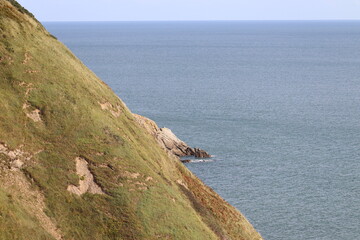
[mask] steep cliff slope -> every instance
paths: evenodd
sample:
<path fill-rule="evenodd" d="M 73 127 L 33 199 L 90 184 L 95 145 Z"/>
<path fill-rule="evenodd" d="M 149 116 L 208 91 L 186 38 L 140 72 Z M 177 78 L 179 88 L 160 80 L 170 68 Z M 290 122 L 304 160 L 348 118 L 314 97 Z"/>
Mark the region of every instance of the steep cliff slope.
<path fill-rule="evenodd" d="M 47 32 L 34 17 L 14 1 L 0 0 L 0 239 L 207 239 L 262 239 L 242 215 L 198 179 L 181 164 L 160 148 L 153 137 L 137 123 L 129 110 L 107 85 L 100 80 L 88 69 L 63 45 Z"/>

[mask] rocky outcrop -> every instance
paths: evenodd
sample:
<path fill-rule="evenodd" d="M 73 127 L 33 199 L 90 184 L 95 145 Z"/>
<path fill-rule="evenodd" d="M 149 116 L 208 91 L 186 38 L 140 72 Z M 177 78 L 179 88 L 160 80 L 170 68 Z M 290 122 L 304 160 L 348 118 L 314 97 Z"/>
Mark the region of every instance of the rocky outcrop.
<path fill-rule="evenodd" d="M 208 158 L 212 156 L 202 149 L 189 147 L 186 143 L 179 139 L 170 129 L 166 128 L 159 128 L 154 121 L 142 116 L 137 114 L 133 114 L 137 122 L 149 133 L 155 138 L 161 147 L 177 157 L 190 156 L 194 156 L 197 158 Z"/>
<path fill-rule="evenodd" d="M 156 133 L 156 137 L 161 144 L 162 145 L 169 151 L 173 153 L 175 155 L 180 157 L 183 156 L 189 156 L 194 154 L 194 150 L 190 147 L 184 142 L 179 139 L 170 129 L 166 128 L 160 128 L 158 132 Z"/>
<path fill-rule="evenodd" d="M 210 158 L 211 156 L 211 155 L 207 153 L 207 152 L 203 150 L 198 148 L 194 148 L 194 156 L 197 158 Z"/>

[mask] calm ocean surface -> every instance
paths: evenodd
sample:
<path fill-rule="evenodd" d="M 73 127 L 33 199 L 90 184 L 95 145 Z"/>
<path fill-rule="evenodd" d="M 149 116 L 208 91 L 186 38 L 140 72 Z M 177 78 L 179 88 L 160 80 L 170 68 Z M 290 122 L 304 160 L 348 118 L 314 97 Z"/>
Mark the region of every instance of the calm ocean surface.
<path fill-rule="evenodd" d="M 360 239 L 360 22 L 129 22 L 115 23 L 45 23 L 48 30 L 62 41 L 89 67 L 121 97 L 132 111 L 153 119 L 161 126 L 169 127 L 182 139 L 191 145 L 205 149 L 215 156 L 213 162 L 186 164 L 190 169 L 224 198 L 243 212 L 266 240 L 288 240 L 311 239 L 331 240 Z"/>

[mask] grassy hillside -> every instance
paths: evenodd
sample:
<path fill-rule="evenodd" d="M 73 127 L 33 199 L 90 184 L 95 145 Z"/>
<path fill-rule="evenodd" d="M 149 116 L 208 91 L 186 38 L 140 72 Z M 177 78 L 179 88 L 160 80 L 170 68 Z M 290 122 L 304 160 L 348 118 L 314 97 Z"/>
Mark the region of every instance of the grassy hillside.
<path fill-rule="evenodd" d="M 100 80 L 63 45 L 48 33 L 34 17 L 14 1 L 0 0 L 0 239 L 55 239 L 196 239 L 262 239 L 242 215 L 198 179 L 178 161 L 168 156 L 157 144 L 154 138 L 138 125 L 129 110 L 107 85 Z M 79 174 L 77 160 L 82 158 L 90 175 L 103 194 L 94 194 L 88 189 L 81 196 L 68 191 L 69 186 L 80 189 L 88 176 Z"/>

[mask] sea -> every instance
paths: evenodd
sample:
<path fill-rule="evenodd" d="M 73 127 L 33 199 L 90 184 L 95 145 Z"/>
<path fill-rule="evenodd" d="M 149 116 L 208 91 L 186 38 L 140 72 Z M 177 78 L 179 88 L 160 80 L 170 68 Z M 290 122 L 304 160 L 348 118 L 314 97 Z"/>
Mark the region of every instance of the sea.
<path fill-rule="evenodd" d="M 155 120 L 160 127 L 168 127 L 180 138 L 192 146 L 204 149 L 213 155 L 211 161 L 188 163 L 187 167 L 225 199 L 241 211 L 266 240 L 291 240 L 308 239 L 331 240 L 360 239 L 360 21 L 216 21 L 188 22 L 44 22 L 47 29 L 74 52 L 79 58 L 120 96 L 132 111 Z"/>

